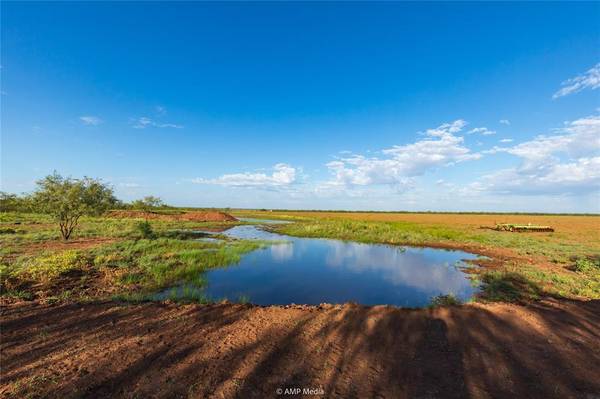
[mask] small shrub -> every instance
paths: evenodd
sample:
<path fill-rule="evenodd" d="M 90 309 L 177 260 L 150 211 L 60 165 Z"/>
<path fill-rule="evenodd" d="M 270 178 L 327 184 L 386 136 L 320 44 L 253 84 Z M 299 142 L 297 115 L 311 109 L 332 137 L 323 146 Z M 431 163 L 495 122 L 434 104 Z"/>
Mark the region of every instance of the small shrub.
<path fill-rule="evenodd" d="M 452 294 L 448 294 L 446 295 L 439 295 L 432 297 L 430 303 L 430 307 L 451 306 L 455 306 L 460 305 L 463 303 L 457 297 Z"/>
<path fill-rule="evenodd" d="M 155 235 L 151 225 L 148 221 L 141 221 L 136 224 L 135 227 L 136 232 L 143 238 L 146 239 L 151 239 L 155 237 Z"/>

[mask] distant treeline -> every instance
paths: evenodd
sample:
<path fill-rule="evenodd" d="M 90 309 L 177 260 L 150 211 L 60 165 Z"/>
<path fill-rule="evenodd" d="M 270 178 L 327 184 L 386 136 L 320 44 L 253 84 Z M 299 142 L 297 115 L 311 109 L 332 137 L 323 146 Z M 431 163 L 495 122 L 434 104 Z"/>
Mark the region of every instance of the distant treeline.
<path fill-rule="evenodd" d="M 558 213 L 536 212 L 522 212 L 518 211 L 512 212 L 463 211 L 409 211 L 405 210 L 387 211 L 319 209 L 289 209 L 241 208 L 191 207 L 178 207 L 169 205 L 163 202 L 159 197 L 151 196 L 147 196 L 143 198 L 129 202 L 125 202 L 118 199 L 114 199 L 113 209 L 156 211 L 187 211 L 210 210 L 219 210 L 227 212 L 236 211 L 287 212 L 294 212 L 307 213 L 311 212 L 332 213 L 348 213 L 365 214 L 369 213 L 384 214 L 445 214 L 468 215 L 522 215 L 541 216 L 545 215 L 562 216 L 600 216 L 600 213 Z M 0 212 L 40 212 L 39 205 L 34 199 L 36 193 L 30 194 L 24 193 L 19 195 L 0 191 Z"/>
<path fill-rule="evenodd" d="M 545 215 L 562 216 L 600 216 L 600 213 L 558 213 L 536 212 L 498 212 L 476 211 L 408 211 L 404 210 L 390 211 L 353 210 L 331 210 L 313 209 L 309 210 L 305 209 L 267 209 L 263 208 L 259 209 L 249 208 L 226 208 L 233 211 L 249 211 L 272 212 L 288 212 L 307 213 L 311 212 L 330 213 L 350 213 L 365 214 L 369 213 L 386 214 L 445 214 L 468 215 L 526 215 L 541 216 Z"/>

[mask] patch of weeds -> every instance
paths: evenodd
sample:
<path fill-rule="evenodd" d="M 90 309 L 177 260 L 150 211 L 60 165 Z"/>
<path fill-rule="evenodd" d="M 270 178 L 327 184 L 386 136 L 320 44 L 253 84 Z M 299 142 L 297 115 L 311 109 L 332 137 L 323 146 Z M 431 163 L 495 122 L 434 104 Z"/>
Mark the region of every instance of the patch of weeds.
<path fill-rule="evenodd" d="M 99 267 L 103 267 L 114 268 L 119 266 L 123 262 L 124 258 L 120 253 L 108 253 L 104 254 L 100 254 L 94 257 L 93 262 L 94 266 Z"/>
<path fill-rule="evenodd" d="M 135 224 L 135 232 L 137 232 L 141 238 L 146 239 L 151 239 L 155 238 L 155 234 L 150 223 L 147 221 L 141 221 Z"/>
<path fill-rule="evenodd" d="M 595 259 L 585 258 L 578 258 L 575 262 L 573 269 L 574 271 L 583 273 L 587 273 L 596 271 L 600 271 L 600 258 Z"/>
<path fill-rule="evenodd" d="M 87 264 L 87 258 L 79 252 L 74 250 L 70 250 L 29 259 L 25 262 L 17 273 L 22 276 L 41 282 L 46 283 L 64 274 L 74 270 L 82 270 Z"/>
<path fill-rule="evenodd" d="M 131 285 L 140 283 L 143 279 L 143 275 L 139 273 L 128 273 L 123 275 L 119 278 L 119 282 L 124 285 Z"/>
<path fill-rule="evenodd" d="M 197 239 L 201 238 L 212 237 L 213 236 L 204 232 L 193 230 L 172 230 L 170 231 L 166 231 L 161 233 L 161 237 L 182 240 Z"/>
<path fill-rule="evenodd" d="M 1 296 L 7 298 L 21 300 L 29 301 L 34 299 L 34 295 L 30 292 L 23 290 L 2 290 Z"/>
<path fill-rule="evenodd" d="M 175 298 L 169 298 L 175 302 L 184 303 L 207 303 L 211 302 L 202 289 L 194 287 L 189 286 L 185 285 Z"/>
<path fill-rule="evenodd" d="M 60 298 L 56 296 L 49 296 L 45 298 L 44 299 L 43 301 L 45 304 L 52 305 L 60 302 Z"/>
<path fill-rule="evenodd" d="M 484 300 L 491 301 L 498 301 L 515 302 L 527 299 L 539 299 L 541 291 L 540 287 L 519 273 L 506 271 L 487 271 L 482 274 L 481 279 L 483 283 L 481 296 Z"/>
<path fill-rule="evenodd" d="M 120 294 L 116 294 L 112 296 L 110 300 L 118 302 L 137 303 L 148 302 L 153 300 L 153 296 L 151 294 L 141 293 L 122 293 Z"/>
<path fill-rule="evenodd" d="M 456 297 L 456 296 L 452 294 L 448 294 L 444 295 L 443 294 L 432 297 L 430 301 L 429 307 L 433 308 L 437 307 L 450 306 L 457 306 L 462 304 L 461 300 Z"/>

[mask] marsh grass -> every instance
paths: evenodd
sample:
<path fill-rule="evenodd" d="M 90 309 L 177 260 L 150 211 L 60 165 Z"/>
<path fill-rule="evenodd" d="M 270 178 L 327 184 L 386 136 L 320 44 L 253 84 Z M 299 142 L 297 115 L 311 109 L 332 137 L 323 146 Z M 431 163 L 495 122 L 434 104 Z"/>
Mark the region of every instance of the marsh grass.
<path fill-rule="evenodd" d="M 146 239 L 124 241 L 93 250 L 96 267 L 118 268 L 124 271 L 118 282 L 125 286 L 141 286 L 145 291 L 156 290 L 183 282 L 193 282 L 201 285 L 201 273 L 210 269 L 238 263 L 242 255 L 267 244 L 263 242 L 247 241 L 231 241 L 224 243 L 208 243 L 195 241 L 164 238 L 150 240 Z"/>

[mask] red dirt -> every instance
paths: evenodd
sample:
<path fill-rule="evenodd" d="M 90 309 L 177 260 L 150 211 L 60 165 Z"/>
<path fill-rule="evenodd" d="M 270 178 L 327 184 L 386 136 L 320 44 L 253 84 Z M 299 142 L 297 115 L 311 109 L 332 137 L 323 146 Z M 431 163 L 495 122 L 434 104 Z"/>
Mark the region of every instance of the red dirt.
<path fill-rule="evenodd" d="M 72 239 L 67 241 L 58 239 L 56 240 L 49 240 L 38 243 L 33 243 L 27 244 L 24 248 L 24 253 L 30 254 L 50 250 L 73 250 L 86 249 L 110 243 L 116 242 L 118 240 L 114 238 L 98 237 L 92 238 L 80 238 Z"/>
<path fill-rule="evenodd" d="M 90 398 L 176 397 L 261 398 L 277 397 L 277 388 L 323 388 L 324 395 L 282 395 L 278 396 L 349 398 L 355 397 L 394 398 L 598 398 L 600 390 L 600 301 L 543 301 L 525 306 L 505 304 L 481 305 L 416 310 L 348 305 L 265 307 L 227 304 L 205 305 L 182 305 L 151 303 L 138 305 L 119 305 L 113 302 L 51 306 L 27 303 L 3 306 L 0 320 L 2 367 L 0 397 L 35 396 L 57 398 L 73 397 Z"/>
<path fill-rule="evenodd" d="M 195 211 L 179 213 L 167 214 L 151 212 L 131 210 L 127 211 L 123 210 L 117 210 L 111 211 L 107 214 L 108 217 L 119 218 L 134 218 L 156 220 L 181 221 L 196 221 L 200 222 L 225 221 L 237 221 L 236 218 L 226 213 L 218 211 Z"/>

